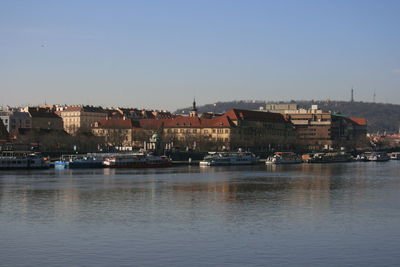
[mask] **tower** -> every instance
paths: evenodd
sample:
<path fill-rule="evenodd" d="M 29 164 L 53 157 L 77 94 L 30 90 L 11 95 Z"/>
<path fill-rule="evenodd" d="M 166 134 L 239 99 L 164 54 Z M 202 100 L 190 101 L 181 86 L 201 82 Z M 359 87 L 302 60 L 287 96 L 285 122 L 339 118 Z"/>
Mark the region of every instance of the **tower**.
<path fill-rule="evenodd" d="M 197 109 L 196 104 L 195 98 L 193 101 L 193 105 L 191 111 L 189 112 L 189 116 L 192 117 L 198 117 Z"/>
<path fill-rule="evenodd" d="M 352 86 L 351 93 L 351 102 L 354 102 L 354 89 Z"/>

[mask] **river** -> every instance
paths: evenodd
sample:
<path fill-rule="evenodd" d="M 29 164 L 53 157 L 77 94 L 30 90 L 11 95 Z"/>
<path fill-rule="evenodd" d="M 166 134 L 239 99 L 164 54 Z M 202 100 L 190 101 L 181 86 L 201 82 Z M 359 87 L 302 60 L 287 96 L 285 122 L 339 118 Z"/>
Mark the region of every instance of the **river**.
<path fill-rule="evenodd" d="M 210 167 L 184 166 L 161 169 L 127 170 L 110 169 L 21 171 L 0 171 L 0 266 L 396 266 L 400 265 L 400 161 L 381 162 L 360 162 L 337 164 L 304 164 L 288 166 L 254 166 Z"/>

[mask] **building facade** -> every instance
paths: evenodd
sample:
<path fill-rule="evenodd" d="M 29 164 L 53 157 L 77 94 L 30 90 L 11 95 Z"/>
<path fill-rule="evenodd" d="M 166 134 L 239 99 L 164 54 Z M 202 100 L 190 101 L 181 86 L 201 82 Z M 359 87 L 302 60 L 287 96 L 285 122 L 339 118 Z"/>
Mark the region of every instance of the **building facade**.
<path fill-rule="evenodd" d="M 93 128 L 92 126 L 92 131 L 95 136 L 102 137 L 104 138 L 104 144 L 108 146 L 116 147 L 121 148 L 130 148 L 136 146 L 133 139 L 134 123 L 131 119 L 123 117 L 125 118 L 106 118 L 94 123 Z"/>
<path fill-rule="evenodd" d="M 365 141 L 366 131 L 366 120 L 361 118 L 350 118 L 342 114 L 334 114 L 320 110 L 317 105 L 312 105 L 310 109 L 298 109 L 296 104 L 272 104 L 267 106 L 266 110 L 279 113 L 283 115 L 292 122 L 296 130 L 296 143 L 300 146 L 306 149 L 315 150 L 328 149 L 326 150 L 344 149 L 356 149 L 361 143 Z M 289 109 L 284 109 L 288 107 Z"/>
<path fill-rule="evenodd" d="M 295 134 L 293 126 L 290 122 L 285 119 L 283 115 L 274 113 L 233 109 L 220 116 L 208 117 L 198 117 L 193 109 L 190 116 L 177 116 L 172 119 L 149 119 L 140 121 L 141 128 L 154 131 L 161 133 L 162 139 L 167 142 L 193 149 L 207 150 L 212 149 L 225 149 L 234 150 L 240 148 L 249 149 L 255 151 L 265 151 L 272 148 L 281 149 L 289 147 L 295 143 Z"/>
<path fill-rule="evenodd" d="M 71 135 L 75 135 L 79 132 L 87 132 L 85 133 L 91 132 L 92 126 L 96 122 L 100 121 L 107 118 L 107 113 L 104 109 L 100 107 L 86 106 L 70 106 L 58 111 L 63 121 L 63 126 L 65 131 Z"/>
<path fill-rule="evenodd" d="M 52 109 L 48 108 L 38 107 L 27 107 L 22 110 L 29 113 L 31 117 L 31 128 L 34 129 L 43 129 L 61 131 L 64 129 L 63 124 L 63 119 L 55 113 Z"/>
<path fill-rule="evenodd" d="M 3 110 L 5 111 L 0 111 L 0 118 L 8 132 L 9 133 L 16 131 L 22 128 L 26 129 L 27 128 L 31 128 L 32 124 L 32 120 L 30 115 L 28 112 L 24 112 L 12 110 Z"/>

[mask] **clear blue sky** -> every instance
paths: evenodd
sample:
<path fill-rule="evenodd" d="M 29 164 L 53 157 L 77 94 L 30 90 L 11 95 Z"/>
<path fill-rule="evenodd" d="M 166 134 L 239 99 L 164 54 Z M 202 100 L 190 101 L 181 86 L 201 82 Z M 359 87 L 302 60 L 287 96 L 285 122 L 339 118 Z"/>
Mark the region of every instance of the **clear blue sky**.
<path fill-rule="evenodd" d="M 350 88 L 354 86 L 356 100 L 372 101 L 374 89 L 377 101 L 400 104 L 400 1 L 254 1 L 190 1 L 103 1 L 97 0 L 33 1 L 1 0 L 0 5 L 0 105 L 17 105 L 50 103 L 69 104 L 90 104 L 110 106 L 129 106 L 172 110 L 190 105 L 194 96 L 199 104 L 233 100 L 270 100 L 315 99 L 349 100 Z"/>

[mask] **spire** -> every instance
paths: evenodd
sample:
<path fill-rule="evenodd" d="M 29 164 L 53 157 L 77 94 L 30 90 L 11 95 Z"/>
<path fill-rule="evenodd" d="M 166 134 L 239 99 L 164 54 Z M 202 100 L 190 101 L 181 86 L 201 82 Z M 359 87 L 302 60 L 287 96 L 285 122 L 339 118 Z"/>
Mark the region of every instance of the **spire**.
<path fill-rule="evenodd" d="M 194 97 L 193 104 L 192 111 L 197 111 L 196 102 Z"/>
<path fill-rule="evenodd" d="M 189 114 L 190 117 L 198 117 L 197 109 L 196 104 L 195 98 L 193 101 L 193 105 L 192 109 Z"/>

